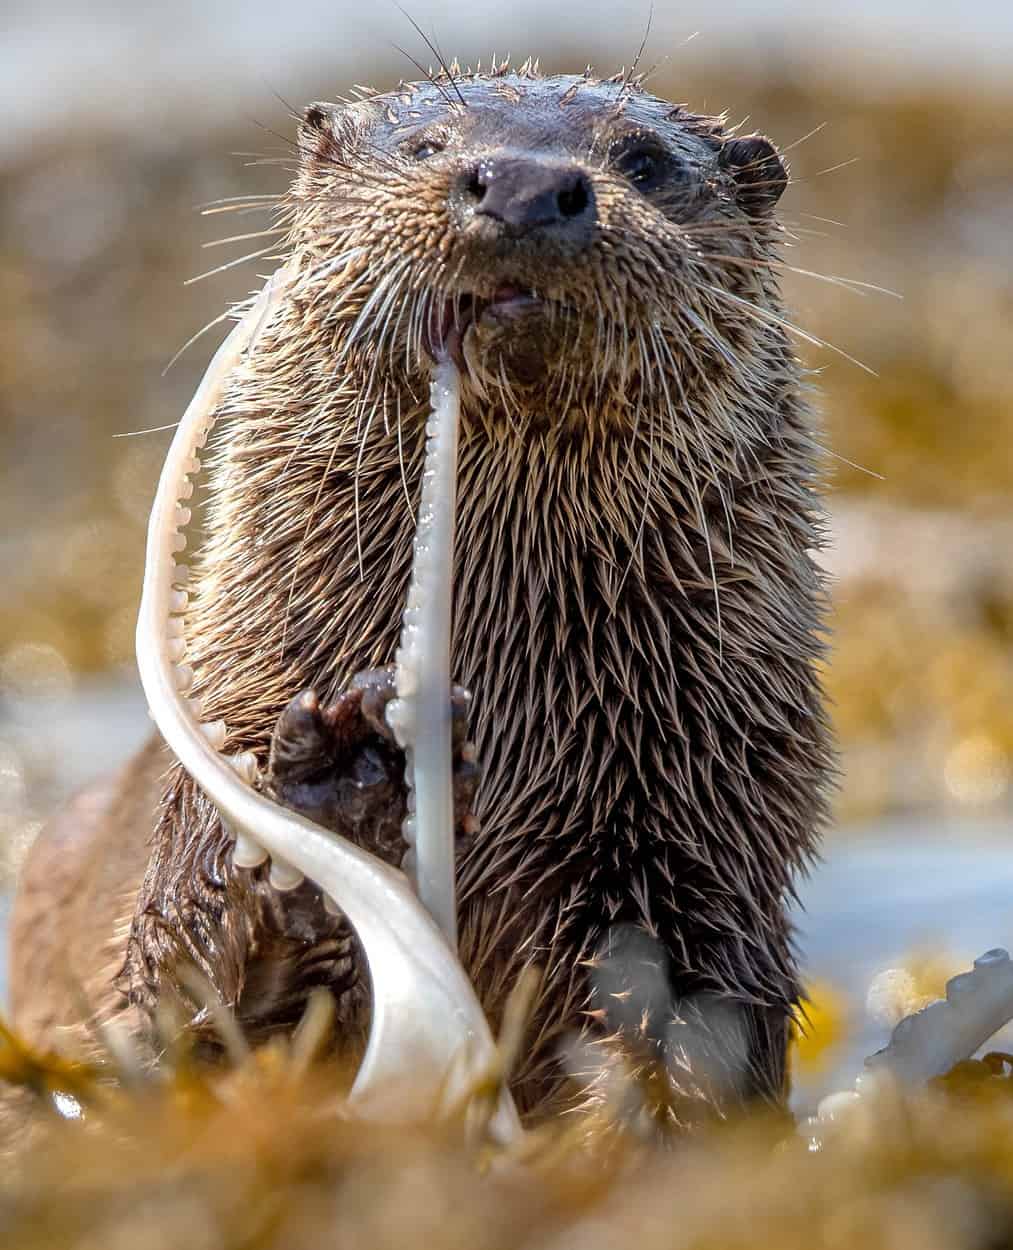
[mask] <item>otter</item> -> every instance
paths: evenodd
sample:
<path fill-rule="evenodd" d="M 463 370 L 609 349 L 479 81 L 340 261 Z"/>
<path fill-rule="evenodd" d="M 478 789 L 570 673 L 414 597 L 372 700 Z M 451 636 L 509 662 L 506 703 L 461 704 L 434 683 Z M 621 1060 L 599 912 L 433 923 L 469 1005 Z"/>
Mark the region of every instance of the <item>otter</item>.
<path fill-rule="evenodd" d="M 788 178 L 769 139 L 731 134 L 722 121 L 655 98 L 636 77 L 544 76 L 530 65 L 441 74 L 341 104 L 312 104 L 298 126 L 299 168 L 284 206 L 285 256 L 298 274 L 279 312 L 229 383 L 205 459 L 204 543 L 193 568 L 187 631 L 203 715 L 229 725 L 228 750 L 254 752 L 273 795 L 397 864 L 402 856 L 403 763 L 382 718 L 410 569 L 431 360 L 449 353 L 463 378 L 452 666 L 463 691 L 455 698 L 460 956 L 494 1025 L 525 965 L 544 970 L 529 1046 L 514 1086 L 522 1110 L 546 1106 L 559 1090 L 562 1039 L 604 1028 L 589 974 L 609 930 L 646 933 L 664 953 L 671 1019 L 704 1003 L 733 1013 L 743 1046 L 723 1099 L 784 1101 L 788 1032 L 801 995 L 786 902 L 817 846 L 834 761 L 817 666 L 823 651 L 818 440 L 780 296 L 776 206 Z M 368 1017 L 368 982 L 353 932 L 312 887 L 236 864 L 218 814 L 156 740 L 122 771 L 75 801 L 38 840 L 25 866 L 13 923 L 12 998 L 15 1022 L 30 1036 L 85 1036 L 89 1022 L 118 1019 L 152 1049 L 162 1001 L 190 1002 L 180 966 L 194 963 L 254 1040 L 294 1026 L 315 986 L 335 994 L 343 1044 L 360 1044 Z M 214 1030 L 194 1004 L 192 1033 L 213 1054 Z"/>

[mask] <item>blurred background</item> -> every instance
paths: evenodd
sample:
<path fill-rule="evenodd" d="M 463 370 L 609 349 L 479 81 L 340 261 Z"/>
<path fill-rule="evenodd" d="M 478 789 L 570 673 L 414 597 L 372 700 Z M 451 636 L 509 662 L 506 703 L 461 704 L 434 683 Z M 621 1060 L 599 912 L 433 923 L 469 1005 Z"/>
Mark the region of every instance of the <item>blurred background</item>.
<path fill-rule="evenodd" d="M 799 345 L 818 377 L 830 448 L 834 651 L 827 671 L 843 753 L 843 777 L 826 864 L 803 889 L 802 946 L 815 978 L 832 984 L 836 1003 L 861 994 L 871 972 L 919 948 L 943 954 L 943 967 L 1013 939 L 1013 564 L 1013 401 L 1013 6 L 1000 0 L 961 6 L 920 1 L 726 0 L 726 4 L 656 0 L 643 63 L 655 93 L 762 128 L 788 153 L 794 177 L 784 204 L 792 264 L 814 275 L 851 278 L 897 294 L 854 292 L 805 273 L 789 276 L 787 293 L 797 324 L 846 353 Z M 22 854 L 56 801 L 137 745 L 149 728 L 133 671 L 132 643 L 146 516 L 170 432 L 136 433 L 176 421 L 225 327 L 215 327 L 162 376 L 167 362 L 189 337 L 255 285 L 271 263 L 243 262 L 190 286 L 183 281 L 255 250 L 257 243 L 213 244 L 270 225 L 262 214 L 199 213 L 210 200 L 284 189 L 286 169 L 258 160 L 285 154 L 292 106 L 417 74 L 395 43 L 428 62 L 422 42 L 393 3 L 247 0 L 95 0 L 44 4 L 5 0 L 0 64 L 0 576 L 8 589 L 0 600 L 0 892 L 11 889 Z M 633 59 L 648 24 L 649 2 L 414 0 L 411 15 L 463 62 L 505 53 L 539 56 L 545 70 L 617 69 Z"/>

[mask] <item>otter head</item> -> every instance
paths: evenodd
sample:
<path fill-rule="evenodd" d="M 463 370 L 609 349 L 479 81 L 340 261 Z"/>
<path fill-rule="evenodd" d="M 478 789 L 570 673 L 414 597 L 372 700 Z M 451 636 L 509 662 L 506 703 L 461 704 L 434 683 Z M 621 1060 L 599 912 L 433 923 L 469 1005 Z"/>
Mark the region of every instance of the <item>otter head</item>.
<path fill-rule="evenodd" d="M 411 84 L 343 106 L 315 104 L 306 111 L 300 133 L 301 167 L 293 193 L 294 242 L 305 251 L 321 313 L 335 326 L 335 347 L 352 367 L 395 369 L 421 379 L 431 358 L 451 355 L 463 371 L 466 408 L 500 403 L 516 418 L 547 422 L 588 411 L 633 415 L 646 391 L 665 389 L 671 403 L 719 372 L 735 369 L 754 309 L 770 302 L 773 207 L 786 185 L 786 170 L 767 139 L 728 137 L 718 121 L 675 108 L 621 79 L 538 75 L 524 67 Z M 753 329 L 771 330 L 753 315 Z"/>

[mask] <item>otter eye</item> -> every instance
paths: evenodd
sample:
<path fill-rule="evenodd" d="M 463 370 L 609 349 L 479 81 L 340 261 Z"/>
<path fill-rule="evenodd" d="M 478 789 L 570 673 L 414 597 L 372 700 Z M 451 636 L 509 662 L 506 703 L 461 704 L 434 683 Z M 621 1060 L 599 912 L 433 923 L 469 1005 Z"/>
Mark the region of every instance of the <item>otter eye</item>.
<path fill-rule="evenodd" d="M 665 182 L 671 170 L 672 162 L 667 152 L 653 144 L 640 143 L 622 150 L 614 156 L 612 161 L 613 167 L 629 181 L 639 191 L 647 193 L 657 189 Z"/>
<path fill-rule="evenodd" d="M 413 159 L 417 161 L 423 161 L 444 151 L 444 145 L 434 140 L 430 140 L 421 143 L 410 150 L 410 154 Z"/>

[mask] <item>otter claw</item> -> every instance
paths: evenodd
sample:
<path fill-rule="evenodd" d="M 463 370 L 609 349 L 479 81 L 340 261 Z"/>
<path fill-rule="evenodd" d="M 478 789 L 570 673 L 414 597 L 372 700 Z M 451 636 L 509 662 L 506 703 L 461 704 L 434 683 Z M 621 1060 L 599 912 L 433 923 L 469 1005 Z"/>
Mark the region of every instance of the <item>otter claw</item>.
<path fill-rule="evenodd" d="M 272 737 L 269 767 L 271 776 L 293 780 L 306 774 L 308 764 L 311 770 L 328 752 L 328 743 L 316 693 L 307 689 L 296 695 L 288 704 L 279 718 Z"/>
<path fill-rule="evenodd" d="M 299 691 L 281 713 L 272 737 L 265 783 L 267 792 L 280 803 L 349 838 L 395 866 L 401 863 L 405 847 L 402 827 L 407 805 L 403 754 L 385 720 L 385 708 L 396 696 L 393 667 L 359 673 L 333 703 L 324 708 L 313 690 Z M 462 687 L 454 687 L 451 694 L 454 754 L 454 813 L 457 830 L 468 833 L 471 808 L 480 774 L 474 745 L 468 742 L 466 717 L 472 699 Z"/>
<path fill-rule="evenodd" d="M 350 684 L 350 691 L 361 691 L 361 713 L 376 733 L 392 742 L 396 739 L 386 717 L 387 706 L 398 697 L 396 686 L 396 666 L 391 666 L 361 671 L 354 676 Z M 454 685 L 451 689 L 452 743 L 455 754 L 467 745 L 468 721 L 472 700 L 472 693 L 463 686 Z M 476 758 L 473 745 L 471 759 Z"/>
<path fill-rule="evenodd" d="M 391 742 L 395 741 L 393 732 L 386 721 L 386 706 L 396 697 L 395 666 L 387 666 L 382 668 L 365 670 L 354 675 L 351 682 L 351 690 L 361 692 L 361 713 L 374 732 Z"/>

